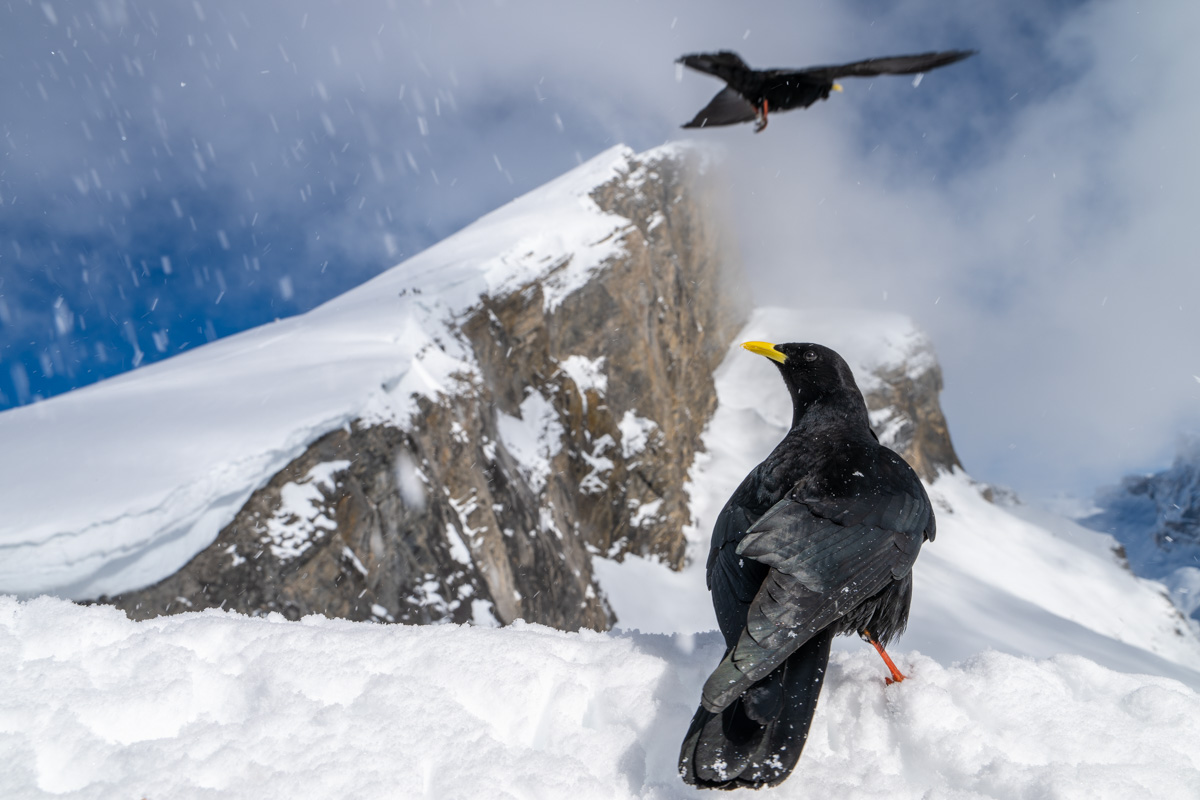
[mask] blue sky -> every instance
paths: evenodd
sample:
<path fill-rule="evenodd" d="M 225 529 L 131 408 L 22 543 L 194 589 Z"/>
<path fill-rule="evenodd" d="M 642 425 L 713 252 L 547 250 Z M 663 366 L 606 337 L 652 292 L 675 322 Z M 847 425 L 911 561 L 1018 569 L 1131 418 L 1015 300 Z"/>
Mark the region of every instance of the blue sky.
<path fill-rule="evenodd" d="M 344 67 L 375 25 L 399 27 L 407 15 L 379 4 L 362 7 L 361 20 L 343 20 L 347 10 L 328 4 L 267 4 L 243 13 L 240 4 L 20 4 L 12 6 L 4 50 L 10 68 L 4 108 L 21 110 L 4 122 L 9 164 L 0 182 L 4 213 L 0 220 L 0 289 L 4 302 L 0 325 L 0 405 L 8 407 L 76 387 L 254 325 L 309 309 L 425 247 L 501 203 L 573 166 L 577 149 L 588 157 L 603 147 L 602 137 L 540 136 L 541 149 L 522 153 L 515 145 L 530 139 L 536 103 L 527 85 L 457 107 L 444 73 L 427 76 L 410 44 L 418 35 L 409 31 L 373 39 L 388 50 L 372 63 Z"/>
<path fill-rule="evenodd" d="M 778 115 L 758 137 L 746 126 L 701 134 L 725 150 L 730 202 L 747 269 L 762 299 L 799 305 L 867 306 L 907 312 L 932 334 L 946 370 L 945 405 L 961 456 L 974 474 L 1039 494 L 1081 490 L 1168 461 L 1177 434 L 1200 423 L 1197 315 L 1186 304 L 1199 291 L 1183 211 L 1200 169 L 1180 132 L 1195 121 L 1199 101 L 1185 76 L 1195 64 L 1185 33 L 1197 18 L 1190 8 L 1091 2 L 1028 4 L 910 0 L 898 3 L 618 3 L 614 4 L 330 2 L 14 2 L 0 12 L 4 164 L 0 169 L 0 409 L 58 393 L 318 305 L 618 141 L 642 149 L 686 134 L 678 129 L 720 86 L 709 77 L 677 73 L 673 60 L 684 52 L 730 48 L 757 66 L 800 66 L 940 48 L 979 48 L 980 56 L 924 77 L 847 81 L 846 92 L 807 111 Z"/>

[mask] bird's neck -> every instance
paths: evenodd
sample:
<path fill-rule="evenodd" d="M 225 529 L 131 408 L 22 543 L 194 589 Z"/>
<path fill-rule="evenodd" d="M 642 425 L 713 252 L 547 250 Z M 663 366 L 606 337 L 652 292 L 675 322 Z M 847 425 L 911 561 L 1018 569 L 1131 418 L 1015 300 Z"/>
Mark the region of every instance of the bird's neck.
<path fill-rule="evenodd" d="M 872 438 L 868 412 L 860 392 L 834 392 L 811 396 L 797 395 L 794 399 L 794 413 L 790 432 L 807 438 L 816 435 L 836 435 L 840 438 Z"/>

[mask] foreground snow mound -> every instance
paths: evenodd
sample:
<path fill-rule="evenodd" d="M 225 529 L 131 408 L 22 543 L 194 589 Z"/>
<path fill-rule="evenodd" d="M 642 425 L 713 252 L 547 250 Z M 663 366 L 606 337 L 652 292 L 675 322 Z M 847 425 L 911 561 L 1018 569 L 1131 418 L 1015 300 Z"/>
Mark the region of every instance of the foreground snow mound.
<path fill-rule="evenodd" d="M 677 749 L 706 674 L 722 653 L 717 635 L 576 634 L 521 624 L 502 629 L 389 626 L 311 618 L 297 622 L 208 611 L 133 623 L 109 607 L 81 607 L 48 597 L 26 602 L 0 596 L 0 796 L 7 798 L 321 798 L 472 797 L 673 798 L 711 795 L 689 789 L 674 775 Z M 1116 673 L 1073 655 L 1038 662 L 989 651 L 951 669 L 916 653 L 898 654 L 911 680 L 886 688 L 875 653 L 864 647 L 834 655 L 807 749 L 793 778 L 758 797 L 920 798 L 924 797 L 1189 798 L 1200 783 L 1200 695 L 1171 679 Z"/>

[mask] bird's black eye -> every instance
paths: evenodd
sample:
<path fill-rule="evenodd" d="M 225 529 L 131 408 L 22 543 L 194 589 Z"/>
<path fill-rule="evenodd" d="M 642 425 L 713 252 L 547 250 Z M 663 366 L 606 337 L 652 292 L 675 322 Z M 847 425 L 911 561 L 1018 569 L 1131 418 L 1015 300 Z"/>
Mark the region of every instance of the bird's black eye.
<path fill-rule="evenodd" d="M 810 362 L 814 361 L 819 357 L 815 351 L 809 350 L 804 353 L 804 360 Z"/>

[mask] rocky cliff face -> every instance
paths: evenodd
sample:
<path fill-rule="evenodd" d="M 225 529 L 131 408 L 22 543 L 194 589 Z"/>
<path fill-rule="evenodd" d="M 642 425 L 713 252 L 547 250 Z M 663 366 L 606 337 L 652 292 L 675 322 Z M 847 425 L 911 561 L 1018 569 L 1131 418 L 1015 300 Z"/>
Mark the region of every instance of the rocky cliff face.
<path fill-rule="evenodd" d="M 943 386 L 941 370 L 929 344 L 924 344 L 928 349 L 912 354 L 912 361 L 875 371 L 874 386 L 863 391 L 873 426 L 882 443 L 895 450 L 905 458 L 923 480 L 931 483 L 941 473 L 962 467 L 951 442 L 947 424 L 938 399 Z"/>
<path fill-rule="evenodd" d="M 257 491 L 210 545 L 173 576 L 144 589 L 105 599 L 137 618 L 215 607 L 255 614 L 277 611 L 292 619 L 313 613 L 352 619 L 421 623 L 444 621 L 504 624 L 519 618 L 565 629 L 610 627 L 615 619 L 592 575 L 591 556 L 651 555 L 680 568 L 685 556 L 684 526 L 692 522 L 684 483 L 716 401 L 712 375 L 748 315 L 748 297 L 714 198 L 713 183 L 698 155 L 671 148 L 630 159 L 620 174 L 591 190 L 590 201 L 621 220 L 618 248 L 587 281 L 564 293 L 560 279 L 573 254 L 551 261 L 532 281 L 484 294 L 451 322 L 450 332 L 472 363 L 433 396 L 417 397 L 418 411 L 405 426 L 365 417 L 325 434 Z M 876 373 L 863 387 L 880 437 L 906 457 L 926 480 L 958 465 L 937 400 L 942 375 L 928 346 Z"/>
<path fill-rule="evenodd" d="M 518 618 L 562 628 L 607 628 L 614 620 L 591 573 L 590 553 L 655 555 L 678 567 L 685 555 L 681 527 L 690 520 L 683 483 L 715 401 L 711 376 L 748 308 L 700 158 L 686 151 L 670 150 L 631 160 L 623 174 L 595 188 L 590 197 L 602 210 L 625 219 L 618 252 L 586 284 L 551 302 L 544 289 L 563 264 L 550 264 L 540 278 L 501 294 L 485 295 L 456 322 L 457 333 L 468 345 L 479 368 L 433 402 L 421 398 L 421 411 L 407 429 L 361 420 L 325 435 L 258 491 L 209 547 L 170 579 L 108 600 L 138 617 L 217 606 L 249 613 L 279 611 L 292 619 L 307 614 L 421 623 L 443 620 L 506 623 Z"/>

